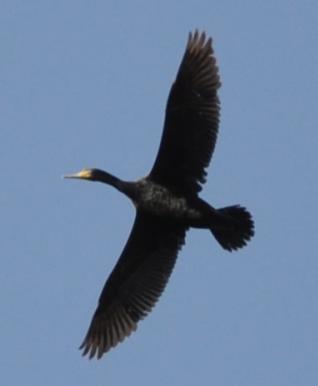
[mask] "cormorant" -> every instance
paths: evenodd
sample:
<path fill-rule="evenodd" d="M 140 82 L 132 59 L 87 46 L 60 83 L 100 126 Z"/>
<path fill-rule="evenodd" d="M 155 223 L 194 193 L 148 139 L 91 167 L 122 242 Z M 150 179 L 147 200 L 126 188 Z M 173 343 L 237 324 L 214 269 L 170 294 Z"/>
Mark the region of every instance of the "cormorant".
<path fill-rule="evenodd" d="M 217 91 L 221 85 L 212 45 L 212 38 L 206 38 L 205 32 L 200 33 L 196 31 L 189 34 L 187 45 L 176 79 L 171 88 L 166 108 L 166 115 L 160 147 L 154 164 L 148 176 L 135 182 L 126 182 L 100 169 L 84 169 L 78 173 L 64 177 L 97 181 L 111 185 L 131 199 L 136 207 L 136 216 L 129 238 L 117 263 L 105 284 L 85 339 L 80 347 L 85 355 L 98 358 L 127 337 L 137 328 L 137 323 L 149 313 L 164 290 L 175 264 L 178 253 L 184 243 L 187 230 L 192 227 L 209 229 L 222 247 L 229 251 L 243 247 L 254 234 L 254 226 L 252 217 L 246 209 L 238 205 L 217 209 L 208 204 L 198 196 L 206 179 L 206 168 L 210 161 L 215 145 L 218 131 L 220 105 Z"/>

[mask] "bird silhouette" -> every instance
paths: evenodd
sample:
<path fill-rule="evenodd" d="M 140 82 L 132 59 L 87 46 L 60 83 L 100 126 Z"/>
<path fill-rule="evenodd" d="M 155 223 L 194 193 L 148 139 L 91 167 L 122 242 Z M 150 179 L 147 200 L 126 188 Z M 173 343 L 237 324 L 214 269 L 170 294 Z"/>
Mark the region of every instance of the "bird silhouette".
<path fill-rule="evenodd" d="M 205 31 L 201 33 L 197 31 L 190 33 L 182 61 L 168 98 L 163 132 L 158 153 L 153 166 L 148 176 L 134 182 L 124 181 L 100 169 L 84 169 L 76 173 L 64 177 L 96 181 L 111 185 L 131 199 L 136 207 L 136 217 L 128 240 L 112 272 L 107 280 L 100 296 L 98 306 L 94 314 L 86 336 L 80 348 L 91 358 L 95 356 L 99 358 L 136 330 L 138 322 L 150 312 L 165 288 L 175 264 L 178 253 L 185 241 L 186 232 L 190 228 L 200 228 L 209 229 L 215 238 L 224 249 L 231 251 L 245 246 L 254 233 L 254 225 L 251 214 L 243 207 L 237 205 L 216 209 L 198 196 L 206 179 L 206 170 L 214 150 L 218 132 L 220 105 L 217 92 L 221 84 L 212 46 L 212 39 L 206 37 Z"/>

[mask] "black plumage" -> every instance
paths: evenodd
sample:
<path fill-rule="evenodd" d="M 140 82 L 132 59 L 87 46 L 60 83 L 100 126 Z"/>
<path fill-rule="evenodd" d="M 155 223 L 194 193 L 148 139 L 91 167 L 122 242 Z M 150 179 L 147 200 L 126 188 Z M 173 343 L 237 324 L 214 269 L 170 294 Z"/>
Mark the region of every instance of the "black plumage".
<path fill-rule="evenodd" d="M 150 174 L 144 178 L 135 182 L 123 181 L 112 175 L 99 169 L 84 169 L 80 172 L 66 177 L 84 179 L 101 182 L 111 185 L 130 198 L 136 206 L 136 218 L 128 240 L 124 249 L 101 293 L 98 305 L 86 336 L 81 346 L 84 355 L 100 358 L 103 354 L 116 345 L 137 328 L 137 323 L 149 313 L 164 290 L 175 264 L 178 253 L 185 241 L 186 231 L 191 227 L 209 229 L 222 247 L 230 251 L 243 247 L 254 234 L 254 227 L 252 217 L 246 209 L 237 205 L 219 209 L 214 208 L 198 196 L 206 177 L 205 169 L 209 163 L 216 143 L 219 121 L 219 102 L 217 91 L 220 86 L 218 70 L 213 52 L 211 38 L 207 39 L 205 33 L 190 33 L 184 56 L 168 99 L 163 133 L 158 154 Z"/>
<path fill-rule="evenodd" d="M 209 163 L 216 143 L 219 121 L 219 100 L 217 91 L 221 84 L 215 58 L 213 54 L 211 37 L 207 41 L 204 33 L 200 34 L 196 31 L 193 36 L 190 34 L 185 52 L 175 81 L 171 89 L 167 104 L 164 128 L 158 155 L 150 174 L 151 179 L 182 193 L 195 193 L 201 190 L 200 183 L 204 183 L 206 175 L 205 169 Z"/>

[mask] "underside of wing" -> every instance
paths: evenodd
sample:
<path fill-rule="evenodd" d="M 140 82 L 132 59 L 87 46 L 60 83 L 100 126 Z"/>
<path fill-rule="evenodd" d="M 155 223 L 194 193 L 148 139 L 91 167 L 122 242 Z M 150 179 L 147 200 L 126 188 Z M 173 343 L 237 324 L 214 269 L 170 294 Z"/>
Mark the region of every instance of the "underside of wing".
<path fill-rule="evenodd" d="M 194 35 L 190 33 L 185 53 L 183 58 L 175 81 L 171 89 L 166 108 L 166 115 L 163 133 L 157 157 L 150 175 L 151 179 L 182 193 L 193 193 L 201 190 L 201 184 L 205 182 L 206 173 L 205 169 L 209 163 L 216 143 L 219 121 L 219 102 L 217 91 L 220 86 L 218 70 L 212 47 L 212 38 L 206 39 L 206 34 L 195 31 Z"/>
<path fill-rule="evenodd" d="M 115 267 L 107 281 L 100 296 L 99 303 L 86 336 L 80 348 L 83 349 L 83 355 L 88 354 L 91 359 L 95 354 L 99 358 L 110 349 L 115 346 L 137 328 L 138 321 L 144 318 L 151 310 L 164 290 L 174 266 L 178 252 L 184 242 L 186 230 L 185 228 L 151 216 L 137 212 L 135 222 L 129 238 L 123 251 Z"/>

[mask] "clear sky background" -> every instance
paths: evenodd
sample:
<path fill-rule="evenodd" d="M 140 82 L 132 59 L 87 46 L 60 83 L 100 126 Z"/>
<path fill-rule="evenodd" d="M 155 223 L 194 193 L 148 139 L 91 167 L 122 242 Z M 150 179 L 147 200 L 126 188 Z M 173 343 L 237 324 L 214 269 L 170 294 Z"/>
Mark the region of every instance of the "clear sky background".
<path fill-rule="evenodd" d="M 1 167 L 0 226 L 1 267 L 0 272 L 0 383 L 5 386 L 107 385 L 112 386 L 205 385 L 214 386 L 318 386 L 318 228 L 317 224 L 318 68 L 318 2 L 309 0 L 189 1 L 33 1 L 2 0 L 0 4 L 0 163 Z M 147 174 L 154 160 L 161 135 L 166 99 L 181 59 L 189 31 L 195 28 L 204 29 L 213 39 L 223 84 L 220 92 L 222 111 L 219 139 L 202 196 L 217 207 L 239 203 L 247 206 L 255 217 L 256 235 L 247 248 L 232 254 L 222 250 L 208 231 L 190 231 L 166 291 L 153 311 L 140 325 L 137 332 L 99 361 L 82 358 L 77 348 L 85 335 L 101 289 L 125 243 L 134 218 L 134 209 L 129 201 L 111 188 L 95 183 L 61 180 L 62 174 L 93 166 L 103 168 L 125 179 L 136 179 Z"/>

